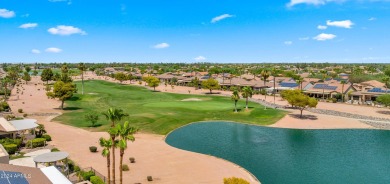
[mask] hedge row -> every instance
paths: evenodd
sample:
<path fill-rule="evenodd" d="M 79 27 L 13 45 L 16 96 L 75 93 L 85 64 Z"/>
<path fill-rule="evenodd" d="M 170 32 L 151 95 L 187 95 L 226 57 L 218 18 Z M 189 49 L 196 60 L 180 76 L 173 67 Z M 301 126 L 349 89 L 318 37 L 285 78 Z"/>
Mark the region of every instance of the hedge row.
<path fill-rule="evenodd" d="M 45 146 L 45 143 L 46 139 L 44 138 L 36 138 L 32 140 L 29 140 L 26 144 L 27 147 L 31 147 L 32 144 L 32 148 L 40 147 Z"/>
<path fill-rule="evenodd" d="M 90 182 L 93 184 L 106 184 L 104 182 L 100 177 L 96 176 L 91 176 L 90 178 Z"/>
<path fill-rule="evenodd" d="M 18 150 L 18 146 L 15 144 L 7 144 L 3 145 L 4 149 L 8 152 L 8 154 L 12 155 L 10 154 L 16 154 L 14 153 Z"/>

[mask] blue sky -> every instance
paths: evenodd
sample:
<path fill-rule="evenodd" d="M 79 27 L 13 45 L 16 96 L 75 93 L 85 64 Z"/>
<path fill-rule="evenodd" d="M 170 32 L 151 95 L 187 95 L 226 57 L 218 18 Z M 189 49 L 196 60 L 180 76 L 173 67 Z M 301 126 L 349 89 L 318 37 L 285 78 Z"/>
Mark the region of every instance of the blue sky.
<path fill-rule="evenodd" d="M 390 62 L 390 0 L 230 0 L 124 0 L 0 0 L 0 62 L 189 62 L 332 62 L 357 63 Z"/>

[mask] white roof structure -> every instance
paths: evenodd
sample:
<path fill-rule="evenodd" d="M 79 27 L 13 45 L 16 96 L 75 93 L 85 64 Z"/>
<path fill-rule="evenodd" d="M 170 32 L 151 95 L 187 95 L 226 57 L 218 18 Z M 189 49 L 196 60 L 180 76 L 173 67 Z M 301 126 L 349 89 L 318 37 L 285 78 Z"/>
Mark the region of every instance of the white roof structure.
<path fill-rule="evenodd" d="M 36 156 L 33 160 L 35 161 L 33 162 L 42 163 L 49 163 L 59 161 L 67 158 L 70 155 L 66 152 L 48 152 L 50 153 L 46 153 Z"/>
<path fill-rule="evenodd" d="M 0 120 L 0 132 L 14 132 L 26 130 L 33 129 L 39 126 L 36 122 L 38 121 L 34 119 L 27 119 L 19 120 L 7 121 L 5 118 L 1 117 Z"/>
<path fill-rule="evenodd" d="M 15 126 L 16 131 L 20 131 L 25 130 L 33 129 L 39 126 L 36 122 L 38 121 L 34 119 L 24 119 L 22 120 L 17 120 L 9 121 L 13 126 L 14 128 Z"/>
<path fill-rule="evenodd" d="M 43 173 L 52 183 L 59 184 L 72 184 L 60 171 L 53 166 L 48 167 L 42 168 L 40 169 Z"/>

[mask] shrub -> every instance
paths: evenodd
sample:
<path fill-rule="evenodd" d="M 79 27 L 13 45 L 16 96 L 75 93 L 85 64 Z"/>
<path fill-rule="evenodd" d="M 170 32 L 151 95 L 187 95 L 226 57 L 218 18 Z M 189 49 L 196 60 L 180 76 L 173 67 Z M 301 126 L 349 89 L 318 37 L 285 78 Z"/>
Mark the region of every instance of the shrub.
<path fill-rule="evenodd" d="M 149 181 L 153 181 L 153 180 L 152 176 L 147 176 L 147 180 Z"/>
<path fill-rule="evenodd" d="M 18 146 L 16 147 L 20 147 L 22 143 L 22 139 L 14 139 L 7 138 L 3 139 L 0 139 L 0 144 L 6 145 L 7 144 L 14 144 Z"/>
<path fill-rule="evenodd" d="M 27 117 L 29 115 L 25 113 L 24 115 L 23 113 L 23 117 Z"/>
<path fill-rule="evenodd" d="M 58 152 L 61 151 L 57 148 L 53 148 L 52 147 L 51 152 Z"/>
<path fill-rule="evenodd" d="M 90 178 L 90 182 L 93 184 L 106 184 L 104 182 L 100 177 L 96 176 L 91 176 Z"/>
<path fill-rule="evenodd" d="M 129 159 L 130 163 L 135 163 L 135 158 L 134 157 L 130 157 Z"/>
<path fill-rule="evenodd" d="M 15 154 L 15 153 L 18 149 L 17 145 L 15 144 L 7 144 L 3 145 L 4 149 L 8 152 L 8 154 L 12 155 L 10 154 Z"/>
<path fill-rule="evenodd" d="M 84 180 L 90 180 L 91 177 L 96 175 L 95 174 L 93 171 L 84 172 L 86 171 L 81 171 L 81 176 L 83 179 Z"/>
<path fill-rule="evenodd" d="M 41 136 L 43 137 L 42 138 L 46 139 L 46 141 L 51 141 L 52 140 L 50 135 L 46 134 L 45 134 Z"/>
<path fill-rule="evenodd" d="M 337 101 L 337 99 L 335 98 L 331 98 L 332 103 L 336 103 Z"/>
<path fill-rule="evenodd" d="M 89 148 L 90 152 L 97 152 L 97 147 L 95 146 L 90 146 Z"/>
<path fill-rule="evenodd" d="M 9 105 L 7 102 L 1 102 L 1 106 L 4 110 L 9 109 L 10 106 Z"/>
<path fill-rule="evenodd" d="M 127 164 L 123 164 L 122 167 L 122 171 L 129 171 L 129 168 Z"/>
<path fill-rule="evenodd" d="M 45 143 L 46 139 L 44 138 L 35 138 L 35 139 L 28 141 L 26 144 L 27 147 L 31 147 L 32 144 L 32 148 L 40 147 L 45 146 Z"/>
<path fill-rule="evenodd" d="M 224 184 L 250 184 L 249 182 L 241 178 L 232 177 L 230 178 L 224 178 L 223 181 Z"/>
<path fill-rule="evenodd" d="M 18 109 L 19 114 L 20 113 L 23 113 L 23 109 Z"/>

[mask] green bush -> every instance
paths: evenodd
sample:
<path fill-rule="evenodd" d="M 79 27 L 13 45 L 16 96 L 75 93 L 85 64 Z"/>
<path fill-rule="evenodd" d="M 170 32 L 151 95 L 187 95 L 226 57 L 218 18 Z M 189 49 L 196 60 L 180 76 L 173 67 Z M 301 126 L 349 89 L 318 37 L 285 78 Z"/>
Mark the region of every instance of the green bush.
<path fill-rule="evenodd" d="M 7 144 L 3 145 L 4 149 L 8 152 L 8 154 L 12 155 L 10 154 L 16 154 L 14 153 L 18 150 L 18 146 L 15 144 Z"/>
<path fill-rule="evenodd" d="M 23 113 L 23 109 L 18 109 L 19 114 L 20 113 Z"/>
<path fill-rule="evenodd" d="M 20 147 L 22 143 L 22 139 L 14 139 L 6 138 L 4 139 L 0 139 L 0 144 L 4 144 L 2 145 L 9 144 L 16 144 L 18 148 L 19 147 Z"/>
<path fill-rule="evenodd" d="M 11 92 L 8 88 L 7 91 L 7 96 L 10 96 Z M 4 93 L 5 95 L 4 90 L 0 90 L 0 95 L 4 95 Z"/>
<path fill-rule="evenodd" d="M 46 134 L 45 134 L 41 136 L 43 137 L 42 138 L 46 139 L 46 141 L 51 141 L 52 140 L 50 135 Z"/>
<path fill-rule="evenodd" d="M 45 146 L 45 143 L 46 139 L 44 138 L 35 138 L 35 139 L 28 141 L 26 144 L 27 147 L 31 147 L 31 143 L 32 144 L 32 148 L 40 147 Z"/>
<path fill-rule="evenodd" d="M 1 102 L 0 106 L 5 110 L 10 108 L 9 104 L 6 102 Z"/>
<path fill-rule="evenodd" d="M 51 152 L 58 152 L 61 151 L 57 148 L 53 148 L 52 147 Z"/>
<path fill-rule="evenodd" d="M 230 178 L 224 178 L 223 181 L 224 184 L 250 184 L 249 182 L 241 178 L 232 177 Z"/>
<path fill-rule="evenodd" d="M 25 113 L 24 115 L 23 113 L 23 117 L 27 117 L 29 115 Z"/>
<path fill-rule="evenodd" d="M 90 146 L 89 148 L 90 152 L 97 152 L 97 147 L 95 146 Z"/>
<path fill-rule="evenodd" d="M 90 178 L 90 182 L 93 184 L 106 184 L 104 182 L 100 177 L 96 176 L 91 176 Z"/>
<path fill-rule="evenodd" d="M 129 171 L 130 170 L 128 165 L 127 164 L 123 164 L 122 167 L 122 171 Z"/>
<path fill-rule="evenodd" d="M 84 172 L 86 171 L 81 171 L 81 176 L 83 179 L 84 180 L 90 180 L 91 177 L 96 175 L 95 174 L 93 171 Z"/>

